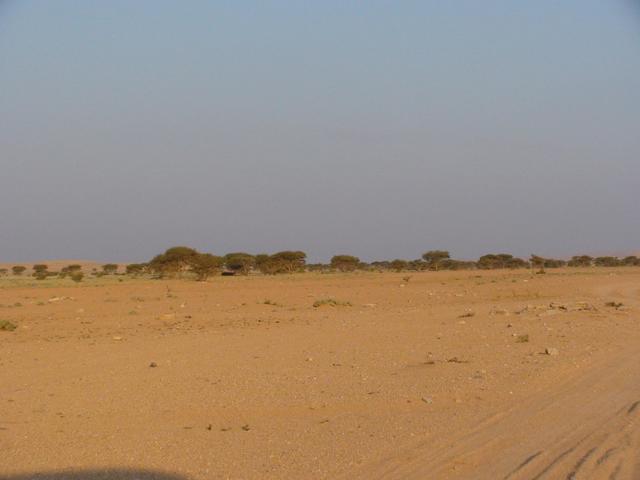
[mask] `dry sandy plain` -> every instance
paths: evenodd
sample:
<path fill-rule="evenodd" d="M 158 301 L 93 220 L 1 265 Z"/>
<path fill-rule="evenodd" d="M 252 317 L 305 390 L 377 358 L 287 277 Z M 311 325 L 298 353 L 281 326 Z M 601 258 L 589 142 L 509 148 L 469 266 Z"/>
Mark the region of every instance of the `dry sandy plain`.
<path fill-rule="evenodd" d="M 564 269 L 537 276 L 527 271 L 469 272 L 440 272 L 409 274 L 306 274 L 278 277 L 221 277 L 209 282 L 95 279 L 75 285 L 68 281 L 21 282 L 0 281 L 0 318 L 19 325 L 15 332 L 0 331 L 0 479 L 54 478 L 61 479 L 145 478 L 172 479 L 640 479 L 640 268 L 579 270 Z M 352 306 L 312 306 L 323 297 L 350 302 Z M 621 308 L 606 305 L 608 301 L 623 303 Z"/>

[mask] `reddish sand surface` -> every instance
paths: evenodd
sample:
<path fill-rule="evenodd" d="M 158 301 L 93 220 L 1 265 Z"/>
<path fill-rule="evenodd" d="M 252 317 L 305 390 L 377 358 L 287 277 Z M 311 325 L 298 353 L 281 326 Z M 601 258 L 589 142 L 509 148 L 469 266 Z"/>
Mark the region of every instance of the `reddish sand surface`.
<path fill-rule="evenodd" d="M 221 277 L 205 283 L 103 277 L 75 284 L 69 280 L 43 281 L 0 279 L 0 318 L 18 325 L 14 331 L 0 331 L 0 479 L 54 478 L 263 479 L 640 479 L 640 268 L 616 269 L 560 269 L 536 276 L 527 271 L 326 274 L 302 274 L 279 277 Z M 337 299 L 338 305 L 312 306 L 321 299 Z"/>

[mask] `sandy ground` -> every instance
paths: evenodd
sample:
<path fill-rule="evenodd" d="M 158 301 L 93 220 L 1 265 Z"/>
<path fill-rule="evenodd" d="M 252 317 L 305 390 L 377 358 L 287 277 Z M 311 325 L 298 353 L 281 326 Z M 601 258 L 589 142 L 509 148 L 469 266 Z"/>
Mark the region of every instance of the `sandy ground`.
<path fill-rule="evenodd" d="M 19 325 L 15 332 L 0 331 L 0 479 L 56 478 L 235 479 L 402 479 L 640 479 L 640 268 L 558 270 L 541 276 L 524 272 L 440 272 L 409 274 L 306 274 L 283 277 L 217 278 L 210 282 L 99 279 L 76 285 L 67 280 L 28 285 L 0 280 L 0 318 Z M 329 297 L 352 305 L 313 307 L 314 301 Z M 624 304 L 619 309 L 605 304 L 612 301 Z"/>

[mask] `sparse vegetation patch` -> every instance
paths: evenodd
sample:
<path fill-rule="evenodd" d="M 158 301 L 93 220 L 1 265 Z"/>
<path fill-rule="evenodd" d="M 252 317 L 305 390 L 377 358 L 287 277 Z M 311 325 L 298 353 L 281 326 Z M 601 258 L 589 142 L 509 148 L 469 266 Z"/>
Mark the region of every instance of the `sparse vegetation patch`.
<path fill-rule="evenodd" d="M 315 301 L 313 305 L 314 308 L 317 308 L 325 306 L 336 307 L 351 307 L 352 303 L 348 301 L 344 301 L 338 300 L 331 298 L 326 298 L 328 299 L 323 299 Z"/>
<path fill-rule="evenodd" d="M 0 331 L 12 331 L 16 330 L 17 326 L 18 325 L 16 325 L 10 321 L 6 320 L 0 320 Z"/>

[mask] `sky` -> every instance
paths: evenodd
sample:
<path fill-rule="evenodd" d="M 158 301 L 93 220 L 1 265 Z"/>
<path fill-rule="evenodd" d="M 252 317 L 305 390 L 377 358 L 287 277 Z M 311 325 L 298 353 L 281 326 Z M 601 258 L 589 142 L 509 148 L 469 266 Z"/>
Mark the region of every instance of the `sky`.
<path fill-rule="evenodd" d="M 326 261 L 336 253 L 354 254 L 365 260 L 419 257 L 427 249 L 447 249 L 457 258 L 471 259 L 492 252 L 563 257 L 581 253 L 622 253 L 640 251 L 640 7 L 633 0 L 503 0 L 405 0 L 241 1 L 0 0 L 0 262 L 69 258 L 140 262 L 173 245 L 188 245 L 207 252 L 305 250 L 311 261 Z"/>

